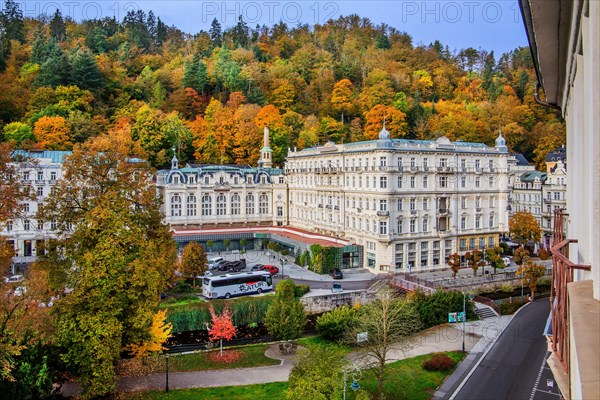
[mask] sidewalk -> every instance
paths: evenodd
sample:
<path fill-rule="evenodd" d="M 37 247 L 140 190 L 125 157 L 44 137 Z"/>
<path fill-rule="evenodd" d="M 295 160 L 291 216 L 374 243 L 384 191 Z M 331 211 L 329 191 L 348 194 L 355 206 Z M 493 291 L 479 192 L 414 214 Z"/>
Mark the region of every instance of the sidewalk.
<path fill-rule="evenodd" d="M 223 370 L 179 372 L 169 373 L 169 389 L 175 389 L 226 386 L 234 386 L 287 381 L 293 364 L 294 355 L 283 355 L 278 351 L 278 346 L 274 343 L 265 354 L 269 357 L 281 360 L 280 365 L 260 367 Z M 442 398 L 448 385 L 455 386 L 467 372 L 481 354 L 491 345 L 512 319 L 512 316 L 503 316 L 465 323 L 465 347 L 469 354 L 457 368 L 454 374 L 450 376 L 434 396 L 434 398 Z M 405 352 L 394 350 L 389 353 L 387 362 L 392 362 L 421 355 L 437 352 L 460 351 L 462 347 L 462 323 L 435 327 L 419 333 L 410 342 L 409 349 Z M 160 373 L 141 377 L 126 377 L 120 378 L 117 384 L 117 391 L 138 391 L 165 390 L 165 374 Z M 61 391 L 64 396 L 71 396 L 80 392 L 80 386 L 75 382 L 68 382 L 63 385 Z M 360 366 L 366 366 L 370 361 L 358 353 L 351 353 L 348 358 L 354 363 Z"/>

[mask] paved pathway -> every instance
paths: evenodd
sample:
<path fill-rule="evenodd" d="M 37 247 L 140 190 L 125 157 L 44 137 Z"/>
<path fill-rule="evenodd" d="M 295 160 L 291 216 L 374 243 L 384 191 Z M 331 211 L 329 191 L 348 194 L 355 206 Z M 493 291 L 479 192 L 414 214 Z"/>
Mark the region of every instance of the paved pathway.
<path fill-rule="evenodd" d="M 281 355 L 278 349 L 278 345 L 273 345 L 265 352 L 268 357 L 281 360 L 280 365 L 260 367 L 223 370 L 200 371 L 169 373 L 169 385 L 170 389 L 242 385 L 287 381 L 293 364 L 294 355 Z M 462 347 L 462 324 L 455 324 L 436 327 L 417 334 L 411 341 L 410 349 L 405 352 L 397 350 L 390 352 L 388 363 L 403 359 L 436 352 L 459 351 Z M 483 351 L 479 349 L 495 338 L 512 318 L 504 316 L 466 323 L 465 347 L 467 351 Z M 140 377 L 125 377 L 120 379 L 117 385 L 118 391 L 165 390 L 165 374 L 161 373 Z M 62 395 L 69 396 L 79 393 L 81 387 L 75 382 L 69 382 L 62 386 Z M 369 361 L 357 353 L 353 353 L 349 357 L 353 363 L 365 366 Z"/>

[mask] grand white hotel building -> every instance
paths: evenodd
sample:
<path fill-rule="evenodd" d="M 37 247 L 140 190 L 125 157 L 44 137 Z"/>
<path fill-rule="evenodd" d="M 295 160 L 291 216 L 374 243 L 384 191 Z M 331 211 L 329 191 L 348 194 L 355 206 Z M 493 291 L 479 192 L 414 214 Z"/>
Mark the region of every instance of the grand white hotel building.
<path fill-rule="evenodd" d="M 327 143 L 323 146 L 289 151 L 284 169 L 273 168 L 267 128 L 258 168 L 242 166 L 190 165 L 180 168 L 175 158 L 170 169 L 157 173 L 157 189 L 162 196 L 165 221 L 180 232 L 189 229 L 198 232 L 217 228 L 275 226 L 323 235 L 351 244 L 354 253 L 359 249 L 361 257 L 352 256 L 352 260 L 347 266 L 368 268 L 374 272 L 431 270 L 445 268 L 445 258 L 456 251 L 463 256 L 467 251 L 498 245 L 500 236 L 508 231 L 508 204 L 512 173 L 511 168 L 517 160 L 510 154 L 501 135 L 497 138 L 495 148 L 480 143 L 452 142 L 444 137 L 434 141 L 392 139 L 384 126 L 377 140 L 345 144 Z"/>

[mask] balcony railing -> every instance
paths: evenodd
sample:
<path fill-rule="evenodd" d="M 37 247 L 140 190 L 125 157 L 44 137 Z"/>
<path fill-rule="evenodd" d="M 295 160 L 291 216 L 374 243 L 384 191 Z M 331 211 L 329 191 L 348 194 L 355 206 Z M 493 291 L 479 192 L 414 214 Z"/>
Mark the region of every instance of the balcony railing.
<path fill-rule="evenodd" d="M 569 321 L 567 296 L 568 298 L 567 285 L 573 281 L 573 272 L 575 269 L 586 270 L 591 270 L 591 266 L 576 264 L 569 260 L 569 243 L 577 243 L 577 239 L 565 239 L 564 226 L 566 213 L 561 209 L 554 210 L 554 218 L 553 239 L 551 249 L 553 260 L 552 282 L 550 298 L 552 321 L 552 350 L 564 368 L 567 374 L 569 373 L 569 331 L 568 327 Z"/>

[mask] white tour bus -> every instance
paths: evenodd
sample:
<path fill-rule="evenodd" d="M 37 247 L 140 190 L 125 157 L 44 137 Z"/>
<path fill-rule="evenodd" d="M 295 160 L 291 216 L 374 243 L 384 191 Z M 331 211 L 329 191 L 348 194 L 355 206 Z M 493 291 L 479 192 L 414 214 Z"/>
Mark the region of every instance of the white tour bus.
<path fill-rule="evenodd" d="M 202 293 L 204 297 L 209 299 L 220 298 L 228 298 L 235 296 L 259 293 L 273 289 L 272 275 L 267 271 L 253 271 L 251 272 L 232 273 L 218 276 L 206 276 L 203 278 Z"/>

